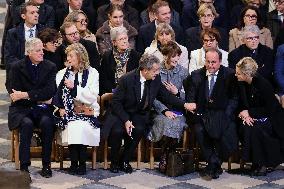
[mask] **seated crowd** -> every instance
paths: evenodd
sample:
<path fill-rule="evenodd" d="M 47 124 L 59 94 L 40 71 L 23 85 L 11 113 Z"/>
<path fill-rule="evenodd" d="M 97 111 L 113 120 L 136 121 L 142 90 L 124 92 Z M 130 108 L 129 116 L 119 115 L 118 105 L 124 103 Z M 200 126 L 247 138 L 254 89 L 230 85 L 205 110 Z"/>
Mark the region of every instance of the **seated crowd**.
<path fill-rule="evenodd" d="M 108 1 L 76 0 L 30 0 L 9 4 L 2 44 L 2 61 L 6 68 L 6 86 L 11 98 L 8 117 L 8 125 L 10 130 L 18 129 L 20 134 L 20 170 L 29 172 L 30 160 L 30 148 L 33 128 L 40 128 L 42 132 L 42 176 L 47 178 L 52 177 L 51 162 L 50 158 L 53 138 L 60 144 L 68 146 L 71 163 L 69 174 L 86 174 L 87 146 L 99 146 L 101 140 L 107 140 L 111 148 L 111 159 L 110 171 L 116 173 L 120 170 L 131 174 L 133 170 L 129 163 L 140 140 L 145 138 L 153 142 L 161 141 L 162 151 L 159 166 L 160 170 L 165 170 L 168 152 L 175 150 L 185 128 L 189 127 L 194 134 L 207 165 L 199 174 L 216 180 L 222 173 L 221 164 L 242 146 L 240 153 L 243 161 L 252 163 L 250 173 L 255 176 L 264 176 L 270 170 L 284 162 L 284 71 L 284 0 L 270 0 L 266 2 L 262 0 L 174 0 L 112 0 Z M 99 122 L 100 110 L 99 97 L 107 93 L 112 93 L 112 100 L 107 106 L 103 122 Z M 119 152 L 124 139 L 124 150 Z M 55 129 L 58 135 L 54 137 Z"/>

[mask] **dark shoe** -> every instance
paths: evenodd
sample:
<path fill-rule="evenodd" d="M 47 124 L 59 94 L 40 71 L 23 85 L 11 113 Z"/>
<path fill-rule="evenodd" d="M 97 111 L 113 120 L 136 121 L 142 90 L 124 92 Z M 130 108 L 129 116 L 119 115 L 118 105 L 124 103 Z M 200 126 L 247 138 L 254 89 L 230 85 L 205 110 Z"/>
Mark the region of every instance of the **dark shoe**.
<path fill-rule="evenodd" d="M 111 163 L 110 167 L 109 171 L 110 169 L 110 172 L 114 173 L 118 173 L 119 171 L 119 167 L 117 163 Z"/>
<path fill-rule="evenodd" d="M 252 172 L 252 176 L 266 176 L 267 174 L 267 168 L 265 166 L 261 166 L 260 168 L 255 170 L 255 171 Z"/>
<path fill-rule="evenodd" d="M 210 180 L 219 178 L 219 174 L 218 176 L 215 172 L 215 170 L 212 164 L 208 164 L 204 169 L 200 171 L 199 175 L 202 177 L 206 180 Z"/>
<path fill-rule="evenodd" d="M 215 170 L 215 174 L 219 176 L 218 177 L 223 173 L 223 168 L 222 170 L 221 166 L 217 166 Z"/>
<path fill-rule="evenodd" d="M 41 176 L 47 178 L 53 177 L 52 176 L 52 172 L 50 167 L 49 166 L 47 167 L 43 167 L 40 173 Z"/>
<path fill-rule="evenodd" d="M 124 162 L 122 163 L 120 169 L 121 167 L 121 171 L 125 171 L 123 172 L 128 173 L 130 174 L 134 171 L 133 170 L 130 164 L 126 162 Z"/>
<path fill-rule="evenodd" d="M 162 173 L 166 173 L 166 163 L 167 163 L 166 159 L 167 155 L 165 154 L 164 153 L 161 157 L 161 159 L 159 163 L 159 171 Z"/>
<path fill-rule="evenodd" d="M 68 173 L 72 175 L 76 175 L 77 173 L 78 166 L 72 165 L 72 163 L 68 170 Z"/>
<path fill-rule="evenodd" d="M 28 167 L 21 167 L 20 170 L 21 171 L 29 173 L 31 172 L 29 170 Z"/>
<path fill-rule="evenodd" d="M 77 170 L 77 174 L 80 175 L 85 175 L 86 173 L 86 163 L 80 163 L 80 164 Z"/>

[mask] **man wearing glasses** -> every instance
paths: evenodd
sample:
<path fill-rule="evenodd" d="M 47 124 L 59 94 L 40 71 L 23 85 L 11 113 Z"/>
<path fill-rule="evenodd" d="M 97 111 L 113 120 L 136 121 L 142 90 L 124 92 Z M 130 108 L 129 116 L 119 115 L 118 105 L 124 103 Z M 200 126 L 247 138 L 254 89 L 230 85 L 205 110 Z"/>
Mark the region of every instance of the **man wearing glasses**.
<path fill-rule="evenodd" d="M 64 22 L 60 28 L 60 33 L 62 34 L 62 38 L 63 38 L 62 44 L 56 51 L 62 58 L 62 63 L 59 67 L 62 69 L 65 67 L 64 62 L 66 61 L 66 57 L 65 50 L 68 45 L 75 43 L 81 43 L 86 49 L 87 50 L 90 62 L 90 66 L 98 70 L 100 63 L 100 58 L 99 54 L 97 50 L 96 43 L 85 39 L 81 38 L 79 32 L 74 23 L 70 22 Z"/>
<path fill-rule="evenodd" d="M 273 50 L 270 48 L 264 45 L 260 44 L 260 40 L 259 39 L 260 31 L 257 25 L 252 25 L 250 26 L 245 26 L 243 29 L 243 39 L 244 44 L 235 49 L 229 53 L 228 58 L 229 63 L 229 67 L 235 69 L 236 65 L 241 58 L 246 57 L 251 57 L 255 60 L 259 67 L 258 72 L 260 74 L 264 77 L 270 81 L 272 81 L 272 74 L 274 61 Z"/>
<path fill-rule="evenodd" d="M 271 32 L 274 41 L 281 28 L 284 28 L 284 0 L 274 0 L 274 3 L 276 7 L 276 9 L 272 11 L 267 14 L 267 25 Z"/>

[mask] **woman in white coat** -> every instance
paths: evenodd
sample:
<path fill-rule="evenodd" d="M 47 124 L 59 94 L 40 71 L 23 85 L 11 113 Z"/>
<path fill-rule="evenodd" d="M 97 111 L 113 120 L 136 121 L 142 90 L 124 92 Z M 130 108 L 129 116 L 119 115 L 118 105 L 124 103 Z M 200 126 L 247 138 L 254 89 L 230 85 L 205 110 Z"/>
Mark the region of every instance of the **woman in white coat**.
<path fill-rule="evenodd" d="M 222 54 L 222 59 L 221 64 L 226 67 L 228 67 L 228 52 L 227 52 L 223 50 L 218 47 L 218 44 L 221 39 L 220 33 L 219 33 L 217 29 L 213 28 L 209 28 L 207 29 L 202 31 L 201 34 L 201 39 L 203 42 L 203 47 L 199 49 L 192 51 L 191 51 L 189 67 L 189 73 L 191 74 L 192 71 L 202 68 L 205 64 L 205 56 L 206 50 L 213 48 L 217 48 Z"/>
<path fill-rule="evenodd" d="M 75 43 L 68 46 L 65 51 L 67 57 L 66 68 L 58 72 L 56 76 L 56 81 L 58 88 L 56 96 L 54 98 L 53 103 L 58 109 L 57 113 L 61 116 L 56 125 L 62 130 L 60 143 L 64 145 L 68 145 L 69 151 L 70 153 L 71 165 L 69 170 L 70 174 L 77 174 L 82 175 L 86 173 L 87 146 L 98 146 L 100 139 L 100 131 L 97 119 L 100 108 L 97 99 L 99 92 L 99 75 L 96 69 L 90 67 L 89 62 L 88 54 L 84 46 L 79 43 Z"/>

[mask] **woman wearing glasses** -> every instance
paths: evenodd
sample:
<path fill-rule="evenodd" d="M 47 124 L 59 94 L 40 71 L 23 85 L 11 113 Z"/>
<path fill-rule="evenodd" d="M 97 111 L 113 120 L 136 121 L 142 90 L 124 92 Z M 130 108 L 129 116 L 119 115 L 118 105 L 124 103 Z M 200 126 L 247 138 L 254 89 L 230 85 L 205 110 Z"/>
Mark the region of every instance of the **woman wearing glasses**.
<path fill-rule="evenodd" d="M 113 44 L 112 46 L 112 41 L 110 36 L 110 32 L 111 28 L 123 26 L 128 30 L 128 36 L 131 49 L 135 49 L 135 39 L 138 34 L 137 30 L 133 27 L 126 21 L 124 19 L 124 15 L 122 7 L 118 5 L 112 5 L 110 9 L 108 15 L 108 20 L 103 23 L 103 26 L 98 29 L 96 33 L 97 40 L 98 44 L 98 48 L 101 55 L 105 52 L 111 50 L 112 50 Z"/>
<path fill-rule="evenodd" d="M 258 9 L 254 6 L 247 6 L 242 10 L 238 27 L 237 27 L 233 29 L 229 32 L 229 52 L 230 52 L 245 42 L 242 41 L 243 29 L 246 26 L 255 25 L 259 27 L 260 29 L 260 36 L 259 34 L 260 39 L 260 43 L 267 46 L 271 48 L 273 48 L 273 42 L 270 30 L 267 28 L 263 27 L 261 16 Z"/>
<path fill-rule="evenodd" d="M 84 39 L 89 40 L 96 43 L 96 36 L 87 28 L 88 26 L 88 19 L 86 14 L 81 10 L 75 10 L 68 14 L 64 20 L 64 22 L 70 22 L 74 23 L 76 27 L 79 32 L 80 36 Z"/>
<path fill-rule="evenodd" d="M 219 49 L 218 45 L 221 40 L 221 38 L 220 34 L 217 29 L 213 28 L 208 28 L 210 29 L 202 30 L 201 35 L 201 41 L 203 41 L 203 45 L 202 48 L 192 51 L 191 50 L 189 69 L 189 73 L 190 73 L 195 70 L 202 68 L 205 64 L 205 56 L 206 50 L 211 49 L 211 48 L 215 49 L 217 48 L 222 54 L 222 60 L 221 64 L 226 67 L 228 67 L 228 52 L 225 51 L 221 49 Z"/>

